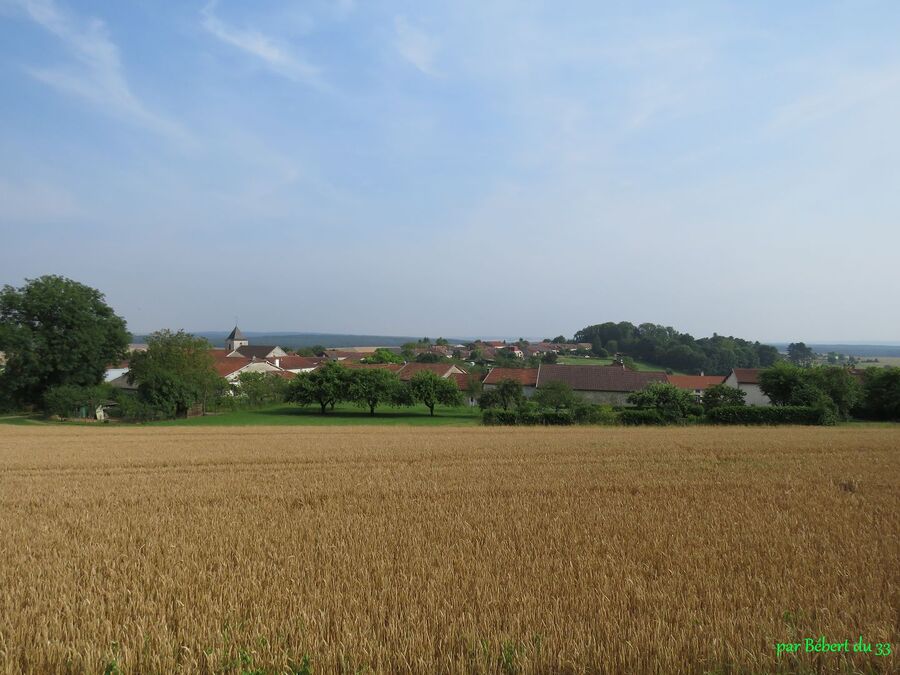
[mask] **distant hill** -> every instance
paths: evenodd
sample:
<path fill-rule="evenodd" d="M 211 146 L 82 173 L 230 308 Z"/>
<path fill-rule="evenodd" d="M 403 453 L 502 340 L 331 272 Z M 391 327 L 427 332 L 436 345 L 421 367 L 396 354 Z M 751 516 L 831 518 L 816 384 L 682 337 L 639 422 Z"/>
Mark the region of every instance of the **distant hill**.
<path fill-rule="evenodd" d="M 806 343 L 815 352 L 821 354 L 826 354 L 830 352 L 834 352 L 850 356 L 865 357 L 900 357 L 900 345 L 896 344 L 839 344 L 817 343 Z M 782 352 L 786 352 L 789 343 L 771 343 L 775 346 Z"/>
<path fill-rule="evenodd" d="M 339 334 L 286 332 L 282 333 L 267 333 L 242 331 L 251 344 L 264 345 L 276 345 L 290 349 L 294 349 L 316 345 L 327 347 L 382 346 L 399 346 L 408 342 L 415 342 L 419 337 L 401 336 L 355 335 Z M 193 334 L 208 339 L 215 347 L 223 347 L 227 336 L 230 331 L 214 331 L 204 332 L 193 332 Z M 134 335 L 132 341 L 138 343 L 145 342 L 148 335 Z"/>

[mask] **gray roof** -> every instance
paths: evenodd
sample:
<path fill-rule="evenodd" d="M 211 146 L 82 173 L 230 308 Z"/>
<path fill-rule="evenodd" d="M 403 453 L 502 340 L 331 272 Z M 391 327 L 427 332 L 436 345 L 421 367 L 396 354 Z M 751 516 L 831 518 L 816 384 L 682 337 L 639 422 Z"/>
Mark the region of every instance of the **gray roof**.
<path fill-rule="evenodd" d="M 258 358 L 263 359 L 267 357 L 269 353 L 270 353 L 278 347 L 274 345 L 246 345 L 239 347 L 235 350 L 243 356 L 247 358 Z"/>
<path fill-rule="evenodd" d="M 226 340 L 244 340 L 246 339 L 237 326 L 235 326 L 231 333 L 227 336 Z"/>

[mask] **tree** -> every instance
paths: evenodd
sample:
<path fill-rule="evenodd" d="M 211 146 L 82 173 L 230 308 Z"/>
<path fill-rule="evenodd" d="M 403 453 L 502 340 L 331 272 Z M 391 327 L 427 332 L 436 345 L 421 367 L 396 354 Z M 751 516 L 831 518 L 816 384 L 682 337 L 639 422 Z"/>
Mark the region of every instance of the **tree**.
<path fill-rule="evenodd" d="M 221 379 L 213 368 L 214 361 L 208 340 L 180 331 L 161 330 L 151 334 L 147 341 L 147 351 L 134 353 L 130 359 L 128 381 L 137 384 L 139 398 L 164 417 L 184 417 L 190 408 L 197 403 L 205 404 L 219 387 Z"/>
<path fill-rule="evenodd" d="M 562 335 L 558 335 L 557 337 L 553 338 L 551 342 L 555 343 L 556 344 L 565 344 L 567 343 L 567 339 Z"/>
<path fill-rule="evenodd" d="M 629 394 L 627 401 L 640 408 L 655 408 L 666 420 L 675 421 L 686 417 L 696 405 L 691 392 L 680 389 L 674 385 L 664 382 L 652 382 L 640 391 Z"/>
<path fill-rule="evenodd" d="M 863 394 L 862 413 L 871 419 L 900 421 L 900 368 L 894 367 L 881 368 L 876 367 L 866 369 L 863 375 Z"/>
<path fill-rule="evenodd" d="M 250 406 L 257 406 L 262 404 L 283 401 L 287 387 L 287 381 L 276 373 L 256 372 L 242 372 L 237 378 L 237 391 L 246 399 Z"/>
<path fill-rule="evenodd" d="M 499 382 L 491 391 L 493 403 L 493 407 L 499 407 L 505 410 L 519 405 L 524 399 L 523 389 L 521 383 L 512 379 L 504 379 Z"/>
<path fill-rule="evenodd" d="M 812 349 L 802 342 L 797 343 L 792 343 L 787 347 L 788 359 L 794 364 L 800 366 L 809 366 L 812 364 L 815 354 Z"/>
<path fill-rule="evenodd" d="M 802 369 L 793 363 L 785 362 L 778 362 L 773 366 L 760 372 L 759 377 L 759 385 L 762 392 L 769 398 L 773 405 L 789 405 L 798 398 L 801 387 L 804 383 L 804 374 Z"/>
<path fill-rule="evenodd" d="M 859 382 L 847 369 L 837 366 L 812 368 L 808 373 L 808 379 L 833 402 L 838 414 L 841 418 L 846 419 L 850 417 L 850 412 L 862 402 L 862 388 Z"/>
<path fill-rule="evenodd" d="M 430 371 L 421 371 L 412 377 L 409 383 L 410 392 L 414 400 L 421 402 L 429 409 L 430 415 L 434 417 L 434 409 L 436 404 L 451 406 L 458 406 L 463 404 L 462 396 L 455 382 L 451 380 L 442 378 Z"/>
<path fill-rule="evenodd" d="M 17 288 L 7 285 L 0 291 L 0 351 L 5 352 L 7 362 L 0 379 L 0 390 L 16 405 L 40 405 L 48 389 L 62 385 L 90 387 L 101 383 L 107 366 L 124 358 L 129 339 L 125 321 L 108 306 L 102 293 L 87 286 L 63 277 L 50 275 L 27 280 L 24 286 Z"/>
<path fill-rule="evenodd" d="M 389 370 L 377 368 L 379 369 L 363 369 L 352 371 L 350 375 L 348 390 L 348 399 L 354 402 L 361 407 L 368 407 L 373 417 L 377 406 L 392 400 L 399 381 L 396 375 Z"/>
<path fill-rule="evenodd" d="M 442 356 L 436 353 L 432 352 L 424 352 L 415 357 L 415 361 L 418 363 L 437 363 L 443 360 Z"/>
<path fill-rule="evenodd" d="M 370 364 L 400 364 L 404 363 L 404 358 L 385 348 L 377 348 L 371 355 L 364 358 L 363 361 Z"/>
<path fill-rule="evenodd" d="M 449 344 L 447 340 L 442 337 L 440 337 L 435 340 L 435 345 L 438 346 L 446 346 Z"/>
<path fill-rule="evenodd" d="M 109 384 L 103 384 L 85 387 L 73 385 L 60 385 L 47 390 L 44 397 L 44 407 L 47 414 L 62 417 L 70 417 L 81 408 L 87 408 L 88 417 L 93 417 L 97 408 L 105 402 L 112 398 L 114 394 Z"/>
<path fill-rule="evenodd" d="M 543 354 L 540 359 L 541 363 L 548 364 L 556 364 L 558 360 L 558 354 L 552 351 L 548 351 Z"/>
<path fill-rule="evenodd" d="M 552 408 L 558 411 L 563 408 L 572 408 L 580 399 L 567 383 L 559 381 L 550 381 L 537 388 L 532 400 L 543 408 Z"/>
<path fill-rule="evenodd" d="M 745 405 L 746 391 L 723 384 L 719 384 L 709 387 L 704 391 L 702 401 L 705 412 L 708 412 L 716 408 L 726 406 L 741 406 Z"/>
<path fill-rule="evenodd" d="M 415 355 L 415 351 L 419 345 L 415 342 L 406 342 L 401 347 L 401 353 L 404 357 L 408 359 L 412 359 Z"/>
<path fill-rule="evenodd" d="M 327 407 L 347 398 L 349 377 L 347 368 L 335 361 L 329 361 L 312 371 L 299 374 L 289 385 L 286 396 L 287 401 L 302 405 L 319 404 L 323 415 L 327 412 Z"/>

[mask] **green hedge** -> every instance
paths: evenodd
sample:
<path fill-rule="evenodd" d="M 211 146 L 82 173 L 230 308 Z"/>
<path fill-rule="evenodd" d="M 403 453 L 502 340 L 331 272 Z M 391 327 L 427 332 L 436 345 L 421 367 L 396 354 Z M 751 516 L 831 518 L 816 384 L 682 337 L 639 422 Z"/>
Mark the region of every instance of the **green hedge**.
<path fill-rule="evenodd" d="M 525 410 L 521 411 L 490 409 L 483 410 L 483 424 L 488 425 L 570 425 L 574 423 L 572 412 L 566 410 L 558 411 L 542 411 L 538 412 Z"/>
<path fill-rule="evenodd" d="M 649 425 L 664 425 L 668 423 L 663 415 L 656 409 L 627 409 L 619 413 L 619 418 L 622 424 L 630 426 Z"/>
<path fill-rule="evenodd" d="M 809 406 L 772 406 L 768 407 L 756 406 L 722 406 L 709 411 L 706 418 L 709 422 L 718 424 L 759 425 L 777 425 L 784 424 L 807 425 L 819 425 L 827 422 L 821 409 Z"/>

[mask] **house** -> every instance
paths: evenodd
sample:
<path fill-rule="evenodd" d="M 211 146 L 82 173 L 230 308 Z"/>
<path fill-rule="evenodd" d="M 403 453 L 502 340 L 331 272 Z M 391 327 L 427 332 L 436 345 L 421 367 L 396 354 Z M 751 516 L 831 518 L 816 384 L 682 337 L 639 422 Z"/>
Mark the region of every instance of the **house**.
<path fill-rule="evenodd" d="M 409 381 L 417 374 L 424 371 L 429 371 L 434 373 L 440 377 L 445 379 L 457 374 L 466 374 L 466 371 L 453 364 L 447 363 L 414 363 L 404 364 L 397 372 L 401 381 Z"/>
<path fill-rule="evenodd" d="M 701 402 L 705 390 L 712 386 L 724 384 L 725 376 L 685 375 L 668 375 L 667 379 L 669 383 L 683 390 L 691 392 L 697 402 Z"/>
<path fill-rule="evenodd" d="M 478 403 L 476 392 L 473 385 L 477 383 L 477 377 L 472 374 L 466 373 L 454 373 L 449 377 L 456 382 L 458 388 L 463 395 L 466 404 L 470 406 L 476 406 Z"/>
<path fill-rule="evenodd" d="M 495 388 L 501 382 L 505 380 L 512 380 L 520 384 L 524 395 L 529 398 L 533 395 L 537 385 L 538 374 L 539 368 L 508 368 L 494 367 L 488 373 L 483 382 L 483 388 L 487 391 Z"/>
<path fill-rule="evenodd" d="M 236 357 L 229 355 L 215 359 L 213 365 L 214 369 L 218 375 L 224 378 L 229 382 L 235 382 L 239 377 L 241 373 L 248 372 L 253 372 L 274 373 L 283 372 L 281 368 L 277 366 L 273 363 L 263 359 Z"/>
<path fill-rule="evenodd" d="M 746 368 L 734 368 L 731 372 L 725 379 L 724 384 L 731 387 L 739 389 L 746 392 L 745 403 L 749 405 L 769 406 L 771 403 L 770 399 L 763 393 L 759 385 L 759 374 L 762 369 Z"/>
<path fill-rule="evenodd" d="M 627 397 L 631 393 L 641 390 L 652 382 L 667 382 L 667 376 L 665 372 L 632 371 L 619 364 L 608 366 L 580 365 L 555 365 L 541 364 L 538 369 L 536 388 L 551 382 L 563 382 L 568 385 L 585 400 L 594 403 L 617 405 L 628 405 Z"/>
<path fill-rule="evenodd" d="M 250 345 L 249 341 L 241 332 L 236 325 L 225 341 L 225 350 L 229 357 L 238 358 L 242 358 L 271 359 L 288 355 L 281 347 L 273 345 Z"/>

